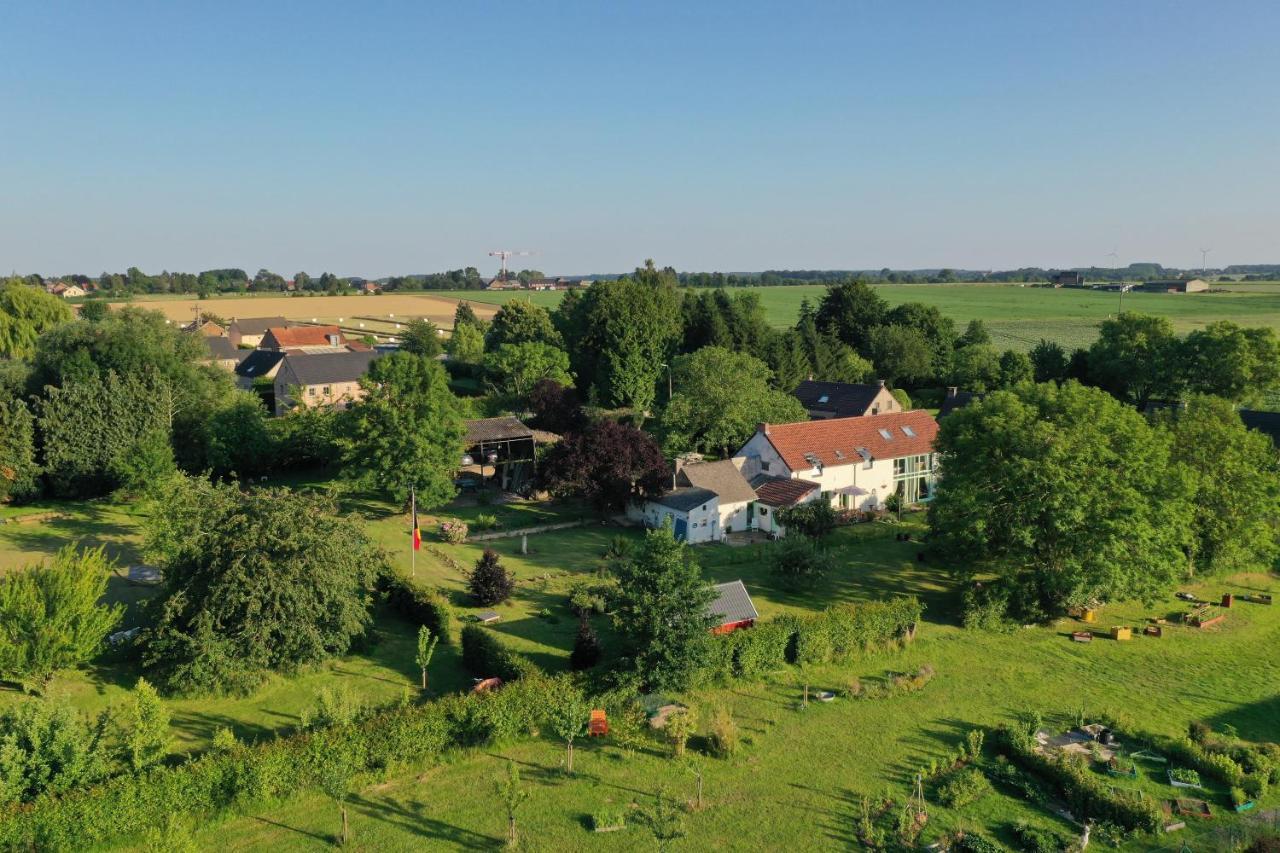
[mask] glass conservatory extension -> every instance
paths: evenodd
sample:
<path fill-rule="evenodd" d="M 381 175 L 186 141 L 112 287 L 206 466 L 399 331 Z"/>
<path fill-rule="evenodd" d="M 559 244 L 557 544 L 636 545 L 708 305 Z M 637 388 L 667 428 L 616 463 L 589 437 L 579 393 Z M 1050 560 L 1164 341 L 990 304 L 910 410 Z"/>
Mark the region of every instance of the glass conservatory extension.
<path fill-rule="evenodd" d="M 895 488 L 905 504 L 927 502 L 932 498 L 937 477 L 936 464 L 936 454 L 931 453 L 894 459 L 894 474 Z"/>

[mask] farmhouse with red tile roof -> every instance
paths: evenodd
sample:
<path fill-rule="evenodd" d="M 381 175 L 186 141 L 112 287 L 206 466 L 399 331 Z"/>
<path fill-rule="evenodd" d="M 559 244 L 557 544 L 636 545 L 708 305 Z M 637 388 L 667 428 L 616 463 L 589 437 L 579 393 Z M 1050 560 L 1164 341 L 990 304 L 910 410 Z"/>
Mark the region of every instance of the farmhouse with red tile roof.
<path fill-rule="evenodd" d="M 771 482 L 776 478 L 806 481 L 817 486 L 821 496 L 838 508 L 863 511 L 882 509 L 889 496 L 898 492 L 908 504 L 930 500 L 937 475 L 933 445 L 939 426 L 927 411 L 917 410 L 858 417 L 835 418 L 785 424 L 763 424 L 735 456 L 743 458 L 742 473 L 757 487 L 769 490 L 769 500 L 806 498 L 810 488 L 793 496 Z"/>

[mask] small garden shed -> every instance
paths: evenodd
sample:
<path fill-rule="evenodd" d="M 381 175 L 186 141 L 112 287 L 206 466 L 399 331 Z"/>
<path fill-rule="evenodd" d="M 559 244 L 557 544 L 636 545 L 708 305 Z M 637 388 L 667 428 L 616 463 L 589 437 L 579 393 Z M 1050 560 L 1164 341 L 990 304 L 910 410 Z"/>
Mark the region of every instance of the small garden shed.
<path fill-rule="evenodd" d="M 717 596 L 708 606 L 708 613 L 716 619 L 711 629 L 712 633 L 719 635 L 730 633 L 741 628 L 751 627 L 758 618 L 758 613 L 742 581 L 735 581 L 719 584 L 714 587 Z"/>

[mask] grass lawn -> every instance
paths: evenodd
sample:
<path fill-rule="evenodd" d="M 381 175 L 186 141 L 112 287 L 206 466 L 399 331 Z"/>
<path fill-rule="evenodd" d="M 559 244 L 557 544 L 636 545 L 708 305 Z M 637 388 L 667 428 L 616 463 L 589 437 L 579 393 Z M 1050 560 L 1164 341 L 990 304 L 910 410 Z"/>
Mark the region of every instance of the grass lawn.
<path fill-rule="evenodd" d="M 936 285 L 875 285 L 875 289 L 892 305 L 913 300 L 936 306 L 961 329 L 972 319 L 984 320 L 996 346 L 1027 351 L 1043 337 L 1069 348 L 1088 345 L 1096 336 L 1100 322 L 1120 310 L 1119 294 L 1081 290 L 1021 287 L 1016 284 L 966 284 Z M 1280 331 L 1280 289 L 1265 284 L 1229 285 L 1227 293 L 1184 294 L 1125 293 L 1124 310 L 1168 317 L 1178 332 L 1184 334 L 1216 320 L 1230 320 L 1246 326 L 1266 326 Z M 804 298 L 816 305 L 826 288 L 817 284 L 754 288 L 774 327 L 793 325 Z M 530 292 L 444 291 L 439 295 L 482 303 L 501 304 L 514 298 L 526 298 L 549 309 L 557 305 L 564 292 Z"/>
<path fill-rule="evenodd" d="M 811 675 L 813 687 L 838 690 L 854 676 L 869 682 L 926 663 L 938 670 L 935 678 L 920 694 L 865 701 L 844 699 L 799 710 L 795 672 L 783 672 L 767 682 L 706 691 L 684 698 L 697 707 L 726 706 L 740 725 L 745 746 L 732 760 L 704 758 L 707 808 L 685 816 L 688 836 L 677 849 L 850 849 L 861 795 L 890 791 L 901 801 L 918 767 L 955 749 L 971 727 L 997 723 L 1031 707 L 1047 712 L 1049 724 L 1066 728 L 1078 709 L 1109 714 L 1158 733 L 1179 734 L 1193 718 L 1234 726 L 1245 739 L 1280 740 L 1280 675 L 1272 651 L 1280 640 L 1280 608 L 1238 603 L 1219 630 L 1169 629 L 1164 637 L 1074 644 L 1067 637 L 1077 624 L 1070 621 L 1003 634 L 966 631 L 957 626 L 954 590 L 939 568 L 914 563 L 915 545 L 865 537 L 874 528 L 840 530 L 833 545 L 841 557 L 842 570 L 812 594 L 800 596 L 772 588 L 755 548 L 702 547 L 695 551 L 712 579 L 744 578 L 763 616 L 836 600 L 858 601 L 905 591 L 919 594 L 929 606 L 918 640 L 900 654 L 882 653 L 848 666 L 822 668 Z M 563 745 L 546 737 L 510 747 L 459 755 L 443 766 L 422 769 L 363 788 L 353 799 L 352 831 L 361 848 L 385 850 L 489 848 L 500 842 L 504 824 L 491 784 L 507 758 L 520 762 L 531 797 L 519 818 L 530 849 L 653 849 L 653 840 L 639 827 L 604 835 L 589 834 L 587 816 L 596 809 L 648 807 L 660 786 L 683 801 L 693 797 L 694 777 L 668 758 L 656 740 L 641 754 L 628 759 L 608 740 L 581 745 L 573 779 L 562 776 Z M 555 566 L 577 571 L 590 568 L 608 536 L 589 528 L 530 540 L 544 546 L 526 558 L 503 552 L 522 580 L 520 592 L 496 630 L 544 664 L 562 658 L 572 622 L 563 617 L 561 636 L 527 610 L 560 599 Z M 309 797 L 264 815 L 241 818 L 198 836 L 197 843 L 229 849 L 309 850 L 329 839 L 337 828 L 336 811 L 328 799 Z M 1068 834 L 1073 828 L 1045 811 L 1003 792 L 953 811 L 931 803 L 926 841 L 953 827 L 979 828 L 1012 846 L 1011 825 L 1021 819 Z M 1104 608 L 1097 630 L 1182 610 L 1173 598 L 1154 608 L 1122 603 Z M 1194 587 L 1208 599 L 1223 591 L 1280 590 L 1280 579 L 1259 573 Z M 1215 849 L 1218 840 L 1196 838 L 1232 820 L 1224 810 L 1225 791 L 1209 790 L 1217 820 L 1185 831 L 1195 849 Z M 1115 786 L 1171 797 L 1160 765 L 1141 765 L 1142 779 L 1115 779 Z M 1177 849 L 1183 838 L 1170 835 L 1164 847 L 1136 845 L 1131 849 Z M 1274 793 L 1261 807 L 1273 808 L 1280 800 Z M 539 573 L 554 573 L 542 590 Z"/>

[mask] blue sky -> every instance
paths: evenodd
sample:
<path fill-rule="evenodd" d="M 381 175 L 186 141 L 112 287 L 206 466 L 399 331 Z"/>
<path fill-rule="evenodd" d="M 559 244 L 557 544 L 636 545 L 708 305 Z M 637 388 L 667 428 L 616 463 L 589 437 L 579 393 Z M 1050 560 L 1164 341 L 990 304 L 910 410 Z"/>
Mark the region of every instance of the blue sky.
<path fill-rule="evenodd" d="M 1280 262 L 1280 49 L 1280 4 L 1233 2 L 738 2 L 695 3 L 158 2 L 10 3 L 0 6 L 0 269 L 51 273 L 239 267 L 377 276 L 475 265 L 490 273 L 492 248 L 537 249 L 531 264 L 550 273 L 621 272 L 649 258 L 684 269 L 1064 266 L 1153 260 L 1172 265 L 1199 264 L 1199 247 L 1211 247 L 1211 263 Z"/>

